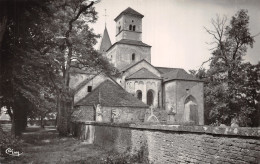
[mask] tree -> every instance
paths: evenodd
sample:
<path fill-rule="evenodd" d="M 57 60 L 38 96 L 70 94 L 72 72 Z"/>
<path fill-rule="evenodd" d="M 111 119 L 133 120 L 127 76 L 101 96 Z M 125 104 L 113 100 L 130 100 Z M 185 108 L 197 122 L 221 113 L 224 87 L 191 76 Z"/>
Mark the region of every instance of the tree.
<path fill-rule="evenodd" d="M 87 25 L 96 21 L 97 15 L 93 6 L 95 2 L 83 0 L 77 0 L 55 1 L 49 0 L 37 1 L 33 0 L 17 1 L 13 0 L 11 1 L 5 1 L 1 2 L 6 15 L 7 21 L 5 26 L 1 26 L 0 32 L 4 31 L 3 34 L 3 40 L 1 50 L 1 70 L 0 79 L 2 105 L 7 106 L 10 115 L 13 119 L 13 126 L 18 136 L 26 123 L 27 117 L 43 117 L 47 114 L 57 109 L 59 121 L 58 122 L 58 129 L 62 135 L 66 135 L 68 131 L 68 126 L 72 104 L 72 93 L 69 88 L 69 73 L 72 67 L 98 72 L 102 71 L 109 74 L 114 72 L 114 67 L 111 66 L 106 59 L 93 48 L 99 35 L 94 34 L 92 29 Z M 71 64 L 74 60 L 79 64 Z M 20 120 L 23 120 L 23 124 L 21 124 Z"/>
<path fill-rule="evenodd" d="M 57 48 L 52 50 L 55 55 L 55 59 L 57 66 L 58 64 L 57 70 L 61 73 L 62 79 L 62 83 L 58 87 L 56 84 L 57 109 L 58 113 L 58 128 L 60 135 L 65 135 L 68 133 L 71 111 L 72 113 L 73 99 L 73 94 L 69 87 L 69 83 L 70 75 L 71 68 L 75 67 L 81 69 L 91 72 L 104 72 L 108 74 L 112 74 L 115 70 L 115 68 L 109 64 L 108 60 L 99 53 L 92 47 L 97 43 L 96 39 L 100 36 L 93 33 L 93 29 L 90 28 L 88 24 L 93 23 L 97 20 L 97 14 L 94 7 L 93 8 L 94 2 L 92 1 L 78 0 L 69 0 L 64 3 L 56 2 L 52 7 L 58 11 L 54 13 L 54 20 L 52 25 L 50 26 L 51 28 L 50 32 L 55 34 L 56 38 Z"/>
<path fill-rule="evenodd" d="M 238 123 L 242 126 L 252 125 L 252 119 L 250 118 L 256 109 L 256 104 L 252 105 L 252 98 L 251 101 L 251 105 L 246 99 L 253 96 L 255 101 L 256 99 L 255 93 L 245 91 L 251 86 L 244 81 L 248 79 L 252 80 L 251 73 L 255 74 L 253 69 L 246 71 L 244 70 L 251 68 L 250 64 L 244 64 L 242 61 L 242 57 L 246 55 L 247 49 L 248 46 L 253 47 L 254 39 L 255 36 L 251 36 L 249 29 L 249 18 L 247 10 L 241 9 L 231 19 L 229 25 L 226 25 L 227 20 L 226 16 L 221 19 L 218 15 L 217 20 L 212 20 L 213 30 L 206 28 L 205 29 L 213 38 L 213 42 L 209 43 L 211 45 L 215 45 L 212 49 L 212 57 L 207 61 L 210 61 L 210 67 L 206 74 L 207 76 L 205 88 L 205 108 L 209 114 L 209 123 L 222 124 L 220 123 L 230 124 L 232 120 Z M 255 85 L 252 89 L 259 90 L 259 82 L 254 78 Z M 247 88 L 243 90 L 241 87 Z M 244 76 L 248 77 L 244 78 Z"/>
<path fill-rule="evenodd" d="M 48 0 L 38 1 L 31 0 L 19 1 L 12 0 L 10 1 L 1 1 L 1 11 L 5 11 L 2 14 L 6 21 L 5 26 L 1 26 L 2 36 L 1 40 L 2 42 L 0 54 L 1 58 L 0 67 L 1 67 L 0 82 L 1 106 L 7 106 L 9 115 L 12 119 L 13 124 L 12 128 L 15 135 L 20 135 L 22 129 L 24 129 L 27 122 L 27 115 L 31 110 L 31 106 L 38 107 L 41 101 L 39 97 L 41 89 L 50 88 L 47 80 L 46 82 L 45 64 L 48 59 L 48 57 L 41 55 L 37 49 L 35 49 L 33 45 L 37 43 L 41 44 L 43 40 L 36 40 L 36 36 L 44 36 L 42 31 L 39 30 L 39 26 L 48 14 L 48 10 L 47 6 L 49 2 Z"/>

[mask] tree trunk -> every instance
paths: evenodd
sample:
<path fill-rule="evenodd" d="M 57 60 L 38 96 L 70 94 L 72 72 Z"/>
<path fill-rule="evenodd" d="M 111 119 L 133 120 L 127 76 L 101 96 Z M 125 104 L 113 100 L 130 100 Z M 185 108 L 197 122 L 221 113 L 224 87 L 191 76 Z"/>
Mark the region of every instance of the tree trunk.
<path fill-rule="evenodd" d="M 40 127 L 43 128 L 44 128 L 44 116 L 40 116 Z"/>
<path fill-rule="evenodd" d="M 5 34 L 7 22 L 6 7 L 3 6 L 2 9 L 4 10 L 0 11 L 0 50 L 1 48 L 1 47 L 3 39 L 4 34 Z"/>
<path fill-rule="evenodd" d="M 65 34 L 66 40 L 66 45 L 68 49 L 68 52 L 66 60 L 66 67 L 64 71 L 63 72 L 64 88 L 65 90 L 69 88 L 69 75 L 71 63 L 72 54 L 73 50 L 72 48 L 73 44 L 72 41 L 70 37 L 70 33 L 71 33 L 73 28 L 73 24 L 80 16 L 83 12 L 88 11 L 86 10 L 92 6 L 93 6 L 94 2 L 92 0 L 90 4 L 86 6 L 84 5 L 80 6 L 80 8 L 78 12 L 75 16 L 75 17 L 70 20 L 68 24 L 68 29 Z M 60 97 L 58 103 L 58 124 L 57 128 L 58 130 L 60 135 L 66 135 L 69 133 L 69 129 L 70 113 L 69 114 L 70 109 L 70 105 L 67 104 L 71 104 L 71 97 L 68 101 L 68 98 L 64 97 Z M 68 90 L 67 90 L 68 92 L 70 91 Z"/>
<path fill-rule="evenodd" d="M 7 107 L 7 113 L 9 116 L 12 122 L 13 118 L 13 114 L 10 108 L 11 107 Z"/>
<path fill-rule="evenodd" d="M 2 55 L 1 49 L 4 35 L 6 30 L 7 22 L 6 7 L 4 6 L 2 6 L 3 10 L 1 11 L 0 12 L 0 70 L 2 70 Z M 2 106 L 2 84 L 1 84 L 3 79 L 2 79 L 1 75 L 2 77 L 2 71 L 0 73 L 0 110 Z"/>
<path fill-rule="evenodd" d="M 17 137 L 21 136 L 22 128 L 21 128 L 22 126 L 21 125 L 22 121 L 21 123 L 21 118 L 19 117 L 20 113 L 19 111 L 18 113 L 17 107 L 14 107 L 13 111 L 14 111 L 13 119 L 12 124 L 12 129 L 11 127 L 12 135 L 13 133 L 15 137 Z"/>

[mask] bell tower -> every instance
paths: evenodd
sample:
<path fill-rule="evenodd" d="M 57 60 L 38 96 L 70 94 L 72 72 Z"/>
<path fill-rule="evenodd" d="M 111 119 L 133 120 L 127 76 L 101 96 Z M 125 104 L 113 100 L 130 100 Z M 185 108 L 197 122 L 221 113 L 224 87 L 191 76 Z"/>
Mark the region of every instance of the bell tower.
<path fill-rule="evenodd" d="M 106 55 L 109 60 L 114 66 L 120 70 L 130 65 L 138 62 L 144 59 L 145 60 L 150 63 L 151 63 L 151 46 L 142 42 L 142 19 L 144 16 L 138 12 L 129 7 L 123 11 L 114 19 L 116 23 L 116 42 L 106 50 Z"/>
<path fill-rule="evenodd" d="M 129 7 L 127 9 L 123 11 L 114 19 L 116 23 L 116 41 L 119 41 L 123 39 L 134 40 L 138 41 L 142 41 L 142 19 L 144 16 L 136 11 Z"/>

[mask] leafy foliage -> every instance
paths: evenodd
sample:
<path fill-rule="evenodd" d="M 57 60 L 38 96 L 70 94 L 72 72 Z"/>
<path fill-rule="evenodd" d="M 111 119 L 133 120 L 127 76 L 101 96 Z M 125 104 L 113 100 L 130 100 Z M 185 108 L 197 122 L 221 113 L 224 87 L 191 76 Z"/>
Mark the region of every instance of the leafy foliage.
<path fill-rule="evenodd" d="M 220 19 L 218 16 L 216 20 L 212 20 L 212 24 L 215 30 L 210 30 L 205 28 L 208 33 L 213 36 L 213 40 L 212 45 L 216 45 L 212 50 L 212 56 L 209 61 L 211 61 L 209 70 L 202 69 L 198 71 L 197 76 L 206 81 L 204 90 L 205 94 L 205 112 L 208 123 L 217 125 L 222 124 L 226 124 L 230 125 L 233 121 L 241 126 L 258 126 L 256 115 L 259 114 L 259 94 L 260 90 L 259 77 L 259 62 L 256 66 L 249 63 L 243 63 L 242 57 L 246 55 L 247 49 L 248 46 L 252 47 L 254 42 L 254 36 L 251 35 L 249 31 L 249 17 L 246 10 L 239 10 L 231 19 L 229 25 L 226 25 L 226 17 Z"/>
<path fill-rule="evenodd" d="M 5 152 L 7 148 L 11 148 L 17 151 L 21 151 L 21 142 L 14 138 L 9 134 L 5 132 L 0 128 L 0 157 L 4 157 L 8 156 L 11 157 L 5 153 L 7 152 Z"/>
<path fill-rule="evenodd" d="M 13 109 L 14 117 L 19 117 L 19 113 L 26 113 L 26 117 L 44 117 L 49 113 L 57 110 L 58 115 L 63 114 L 65 118 L 69 117 L 69 107 L 65 107 L 68 101 L 72 101 L 72 94 L 69 88 L 69 75 L 72 68 L 83 69 L 86 71 L 104 72 L 110 74 L 114 72 L 115 68 L 109 64 L 107 60 L 93 48 L 99 35 L 94 34 L 93 30 L 87 24 L 94 23 L 97 19 L 97 14 L 93 6 L 95 2 L 84 0 L 78 0 L 56 1 L 49 0 L 37 1 L 33 0 L 19 1 L 12 0 L 1 2 L 1 6 L 7 19 L 7 24 L 2 31 L 5 31 L 1 48 L 1 67 L 0 82 L 1 90 L 0 94 L 2 102 L 1 106 L 6 106 Z M 25 99 L 27 104 L 21 102 Z M 15 9 L 16 13 L 12 13 Z"/>

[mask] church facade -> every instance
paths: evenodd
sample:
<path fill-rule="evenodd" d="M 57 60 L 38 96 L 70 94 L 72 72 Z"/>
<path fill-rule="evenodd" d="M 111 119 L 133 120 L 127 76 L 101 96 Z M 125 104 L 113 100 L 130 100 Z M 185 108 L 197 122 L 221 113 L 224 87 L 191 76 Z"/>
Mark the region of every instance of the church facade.
<path fill-rule="evenodd" d="M 77 73 L 71 76 L 72 81 L 71 86 L 75 91 L 74 103 L 76 104 L 84 99 L 89 94 L 91 94 L 91 90 L 96 88 L 102 82 L 109 79 L 117 83 L 127 92 L 136 98 L 137 101 L 141 101 L 148 106 L 152 106 L 155 111 L 165 113 L 167 114 L 167 122 L 192 122 L 198 125 L 204 125 L 204 106 L 203 81 L 200 80 L 187 73 L 184 69 L 177 68 L 159 67 L 153 66 L 151 63 L 151 50 L 152 46 L 142 42 L 142 20 L 144 16 L 131 8 L 128 8 L 121 12 L 114 20 L 116 24 L 116 42 L 112 45 L 106 26 L 105 28 L 99 51 L 121 72 L 121 76 L 118 78 L 109 77 L 103 74 L 93 75 L 87 75 L 83 73 Z"/>

